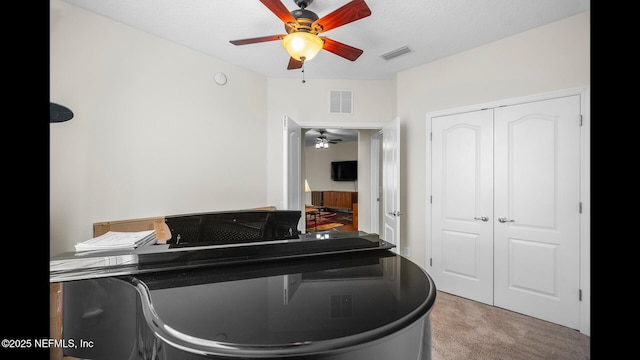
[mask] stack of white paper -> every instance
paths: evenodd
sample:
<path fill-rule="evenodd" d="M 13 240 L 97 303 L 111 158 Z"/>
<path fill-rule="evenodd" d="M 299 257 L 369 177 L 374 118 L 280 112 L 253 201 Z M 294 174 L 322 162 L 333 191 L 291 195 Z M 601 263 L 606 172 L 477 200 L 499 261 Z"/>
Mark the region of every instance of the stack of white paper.
<path fill-rule="evenodd" d="M 76 251 L 110 250 L 129 249 L 133 249 L 139 246 L 156 243 L 155 230 L 147 230 L 149 231 L 129 232 L 118 232 L 110 231 L 102 235 L 80 243 L 75 244 Z"/>

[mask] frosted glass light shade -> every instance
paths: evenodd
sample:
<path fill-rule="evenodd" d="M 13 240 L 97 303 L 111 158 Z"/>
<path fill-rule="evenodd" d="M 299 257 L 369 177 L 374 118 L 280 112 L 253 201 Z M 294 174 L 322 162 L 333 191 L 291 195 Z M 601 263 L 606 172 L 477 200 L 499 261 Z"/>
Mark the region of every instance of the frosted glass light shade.
<path fill-rule="evenodd" d="M 282 41 L 283 46 L 287 51 L 291 57 L 301 62 L 301 58 L 304 57 L 304 61 L 312 60 L 323 47 L 324 42 L 317 36 L 307 32 L 300 31 L 287 34 Z"/>

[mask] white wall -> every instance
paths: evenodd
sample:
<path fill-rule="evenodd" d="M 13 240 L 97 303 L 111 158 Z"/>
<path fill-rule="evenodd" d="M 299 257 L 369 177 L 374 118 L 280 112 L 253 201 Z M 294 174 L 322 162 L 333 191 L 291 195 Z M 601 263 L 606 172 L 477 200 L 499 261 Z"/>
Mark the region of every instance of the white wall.
<path fill-rule="evenodd" d="M 402 131 L 402 199 L 404 218 L 401 233 L 407 235 L 403 240 L 411 249 L 412 259 L 424 267 L 425 244 L 428 238 L 424 224 L 429 218 L 425 189 L 430 188 L 430 160 L 427 155 L 428 145 L 426 114 L 429 112 L 575 87 L 585 86 L 590 83 L 590 13 L 579 15 L 560 21 L 431 63 L 399 73 L 397 77 L 397 103 Z"/>
<path fill-rule="evenodd" d="M 323 127 L 332 128 L 369 129 L 377 124 L 379 129 L 381 125 L 394 119 L 396 91 L 394 80 L 377 80 L 309 79 L 303 84 L 300 79 L 269 78 L 267 82 L 268 104 L 268 124 L 267 171 L 268 203 L 282 208 L 283 190 L 282 182 L 283 166 L 283 131 L 282 126 L 284 114 L 305 128 Z M 360 176 L 360 172 L 368 174 L 370 170 L 368 148 L 369 134 L 363 137 L 361 133 L 358 148 L 359 172 L 358 188 L 359 196 L 359 227 L 364 231 L 378 232 L 369 229 L 370 217 L 369 180 L 364 176 Z M 330 90 L 353 90 L 353 112 L 349 114 L 329 114 L 329 94 Z M 359 194 L 367 194 L 366 199 Z M 316 185 L 310 184 L 313 190 Z"/>
<path fill-rule="evenodd" d="M 92 237 L 92 224 L 96 222 L 207 211 L 236 209 L 268 205 L 266 177 L 268 164 L 265 155 L 267 144 L 267 89 L 264 77 L 86 11 L 58 0 L 51 0 L 50 8 L 50 101 L 69 107 L 75 114 L 69 122 L 50 124 L 50 255 L 72 250 L 75 243 Z M 223 86 L 217 85 L 212 78 L 216 72 L 225 72 L 230 80 Z"/>
<path fill-rule="evenodd" d="M 50 254 L 73 250 L 74 243 L 91 237 L 93 222 L 201 211 L 224 210 L 266 205 L 282 206 L 283 146 L 282 120 L 285 114 L 301 124 L 347 125 L 351 128 L 390 121 L 398 116 L 401 122 L 402 243 L 409 248 L 412 260 L 423 267 L 429 229 L 424 225 L 429 216 L 425 190 L 429 187 L 428 143 L 426 114 L 433 111 L 588 85 L 590 81 L 590 13 L 585 13 L 399 73 L 395 80 L 308 79 L 303 85 L 299 79 L 266 78 L 85 11 L 58 0 L 51 0 L 51 50 L 50 101 L 70 107 L 76 116 L 69 122 L 50 125 Z M 353 114 L 331 115 L 328 111 L 328 94 L 331 89 L 354 90 Z M 217 86 L 212 77 L 218 71 L 226 72 L 230 79 L 226 86 Z M 218 136 L 222 133 L 237 136 Z"/>
<path fill-rule="evenodd" d="M 590 82 L 590 12 L 578 15 L 428 64 L 404 71 L 397 75 L 397 107 L 402 129 L 401 172 L 402 196 L 402 224 L 403 244 L 409 247 L 412 260 L 429 270 L 425 262 L 430 253 L 430 209 L 428 202 L 430 183 L 430 151 L 428 139 L 426 114 L 430 112 L 555 91 L 589 86 Z M 583 207 L 581 266 L 581 285 L 583 293 L 581 332 L 590 335 L 590 254 L 589 211 L 590 207 L 589 186 L 589 142 L 590 124 L 588 115 L 583 125 L 584 159 L 582 199 Z"/>
<path fill-rule="evenodd" d="M 308 80 L 304 85 L 297 79 L 268 79 L 269 162 L 269 179 L 277 180 L 268 184 L 270 203 L 282 203 L 282 188 L 280 181 L 282 171 L 282 117 L 286 114 L 299 123 L 325 123 L 330 124 L 380 122 L 388 122 L 398 115 L 401 122 L 401 201 L 403 245 L 409 248 L 410 258 L 421 266 L 425 266 L 424 257 L 428 230 L 424 225 L 427 220 L 426 195 L 425 190 L 429 185 L 427 150 L 426 116 L 428 112 L 586 85 L 590 84 L 590 13 L 588 12 L 474 49 L 399 73 L 394 81 L 359 81 L 330 79 Z M 330 89 L 354 89 L 354 113 L 350 115 L 328 115 L 328 93 Z M 361 180 L 358 189 L 364 189 Z"/>
<path fill-rule="evenodd" d="M 330 190 L 341 191 L 358 191 L 357 185 L 358 181 L 332 181 L 330 173 L 330 163 L 333 161 L 358 160 L 358 141 L 344 142 L 346 143 L 331 144 L 329 149 L 316 150 L 313 146 L 304 147 L 305 177 L 308 181 L 310 186 L 313 191 L 326 191 Z"/>

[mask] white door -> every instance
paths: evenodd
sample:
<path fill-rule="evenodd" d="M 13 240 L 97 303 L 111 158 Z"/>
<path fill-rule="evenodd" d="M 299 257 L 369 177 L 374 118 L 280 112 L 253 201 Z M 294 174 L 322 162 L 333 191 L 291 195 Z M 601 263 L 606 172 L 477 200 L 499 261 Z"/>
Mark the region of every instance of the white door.
<path fill-rule="evenodd" d="M 432 263 L 435 281 L 440 290 L 514 311 L 572 328 L 579 329 L 580 183 L 580 95 L 575 95 L 441 117 L 432 118 Z M 493 150 L 487 149 L 487 143 L 493 143 Z M 488 264 L 493 266 L 493 277 Z"/>
<path fill-rule="evenodd" d="M 383 141 L 382 145 L 383 149 L 382 153 L 383 179 L 383 219 L 384 231 L 381 235 L 382 239 L 395 245 L 394 252 L 399 253 L 401 244 L 400 239 L 400 139 L 400 123 L 399 118 L 397 118 L 383 127 Z"/>
<path fill-rule="evenodd" d="M 579 328 L 580 214 L 580 95 L 498 108 L 495 111 L 495 160 L 494 217 L 499 221 L 494 221 L 495 275 L 495 305 L 507 309 L 536 317 L 575 329 Z"/>
<path fill-rule="evenodd" d="M 432 119 L 432 166 L 434 170 L 432 177 L 432 274 L 439 290 L 488 304 L 493 306 L 493 110 L 489 109 L 453 115 L 443 116 Z"/>
<path fill-rule="evenodd" d="M 302 188 L 303 190 L 302 172 L 301 168 L 302 148 L 301 127 L 287 116 L 284 116 L 283 122 L 284 146 L 284 173 L 283 180 L 284 184 L 283 195 L 284 196 L 283 203 L 286 210 L 301 210 L 301 217 L 298 228 L 302 232 L 306 232 L 306 225 L 303 202 L 304 202 Z"/>

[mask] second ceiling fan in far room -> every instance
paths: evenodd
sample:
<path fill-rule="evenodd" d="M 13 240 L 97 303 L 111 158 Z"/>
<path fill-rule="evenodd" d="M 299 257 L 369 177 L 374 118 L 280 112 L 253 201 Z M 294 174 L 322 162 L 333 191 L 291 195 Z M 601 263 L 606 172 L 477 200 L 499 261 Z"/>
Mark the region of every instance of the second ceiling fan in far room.
<path fill-rule="evenodd" d="M 293 0 L 299 8 L 290 12 L 280 0 L 259 0 L 284 23 L 286 34 L 279 34 L 229 41 L 235 45 L 244 45 L 270 41 L 281 40 L 290 57 L 287 69 L 298 69 L 303 67 L 304 62 L 312 59 L 319 51 L 323 49 L 354 62 L 364 51 L 317 34 L 319 34 L 371 15 L 371 11 L 364 0 L 354 0 L 328 14 L 320 18 L 316 13 L 306 9 L 314 0 Z"/>
<path fill-rule="evenodd" d="M 337 144 L 337 143 L 342 141 L 342 139 L 333 137 L 330 139 L 326 136 L 327 130 L 323 129 L 319 129 L 315 130 L 309 130 L 312 131 L 317 131 L 319 135 L 316 139 L 315 146 L 316 149 L 327 149 L 329 146 L 329 144 Z"/>

